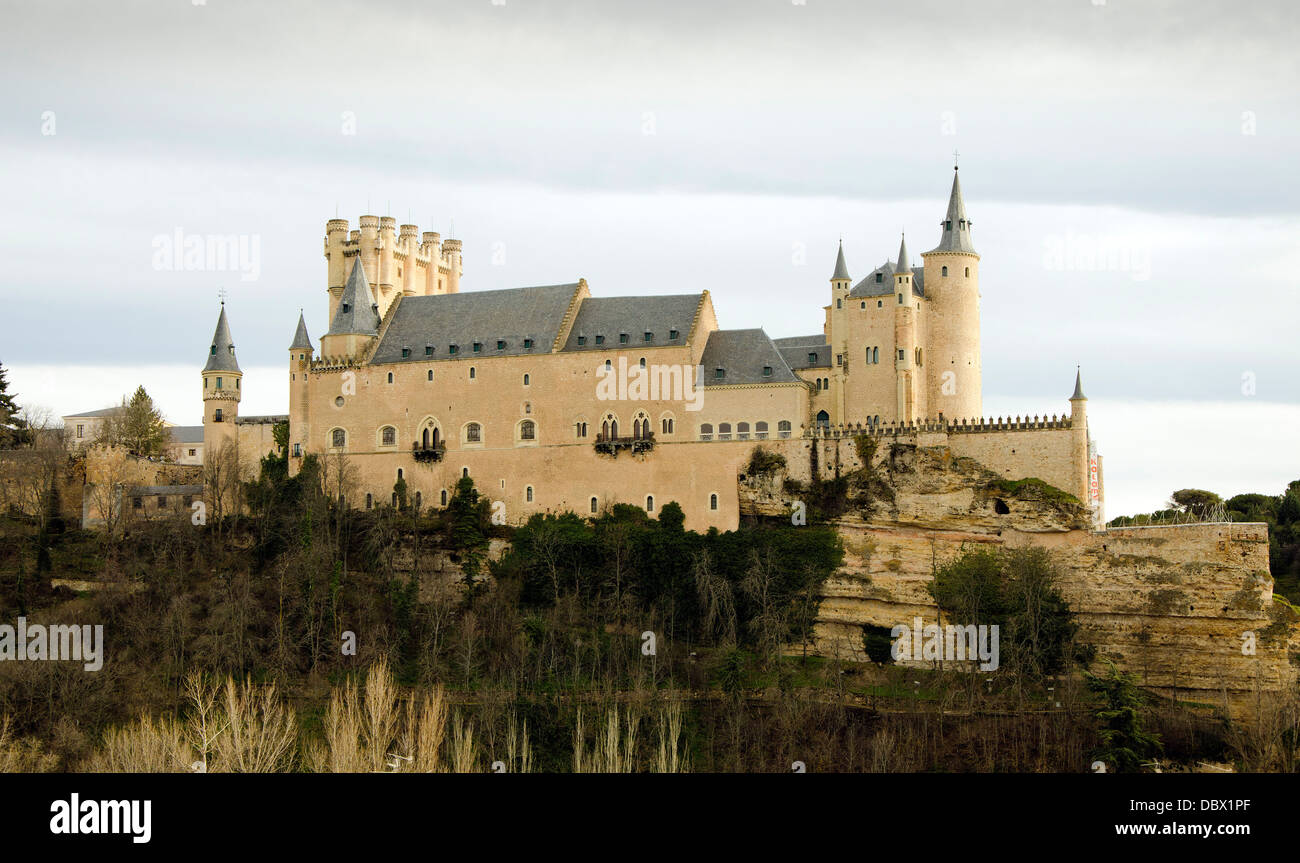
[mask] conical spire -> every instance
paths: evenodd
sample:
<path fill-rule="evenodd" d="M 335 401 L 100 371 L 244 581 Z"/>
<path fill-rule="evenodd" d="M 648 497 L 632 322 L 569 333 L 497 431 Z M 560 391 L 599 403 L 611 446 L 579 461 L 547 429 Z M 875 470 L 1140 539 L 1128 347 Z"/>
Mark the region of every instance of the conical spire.
<path fill-rule="evenodd" d="M 290 346 L 290 350 L 295 350 L 304 349 L 309 351 L 313 349 L 308 333 L 303 313 L 300 310 L 300 316 L 293 342 Z"/>
<path fill-rule="evenodd" d="M 1076 382 L 1074 392 L 1070 400 L 1086 400 L 1086 397 L 1083 393 L 1081 387 L 1081 371 L 1077 366 L 1076 375 Z"/>
<path fill-rule="evenodd" d="M 223 302 L 210 348 L 208 359 L 203 371 L 224 371 L 241 373 L 236 357 L 225 310 Z"/>
<path fill-rule="evenodd" d="M 834 273 L 831 277 L 832 281 L 841 280 L 851 280 L 845 259 L 841 239 Z"/>
<path fill-rule="evenodd" d="M 939 251 L 975 253 L 970 235 L 971 223 L 967 216 L 957 170 L 954 166 L 954 177 L 948 207 L 942 227 L 941 243 L 932 251 Z"/>
<path fill-rule="evenodd" d="M 329 328 L 328 334 L 357 334 L 378 335 L 379 318 L 375 301 L 361 259 L 357 257 L 341 296 L 338 308 Z"/>
<path fill-rule="evenodd" d="M 904 274 L 910 274 L 911 270 L 910 259 L 908 254 L 904 233 L 901 243 L 895 271 L 895 275 Z"/>

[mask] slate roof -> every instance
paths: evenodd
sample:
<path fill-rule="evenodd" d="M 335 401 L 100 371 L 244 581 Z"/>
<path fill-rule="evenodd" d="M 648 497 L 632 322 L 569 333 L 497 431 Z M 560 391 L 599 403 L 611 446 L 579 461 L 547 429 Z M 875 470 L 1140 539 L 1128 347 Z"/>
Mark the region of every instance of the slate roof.
<path fill-rule="evenodd" d="M 374 296 L 364 270 L 361 258 L 357 257 L 341 296 L 339 304 L 328 331 L 328 335 L 343 334 L 359 334 L 376 335 L 380 321 Z"/>
<path fill-rule="evenodd" d="M 299 320 L 293 341 L 290 346 L 290 350 L 297 350 L 304 349 L 310 351 L 314 349 L 309 337 L 303 314 L 301 311 Z"/>
<path fill-rule="evenodd" d="M 975 253 L 970 235 L 971 223 L 967 217 L 958 176 L 954 168 L 954 178 L 948 207 L 943 225 L 943 231 L 939 245 L 933 251 L 938 251 Z"/>
<path fill-rule="evenodd" d="M 847 267 L 844 255 L 842 241 L 840 241 L 835 269 L 831 279 L 834 280 L 848 280 L 851 278 Z"/>
<path fill-rule="evenodd" d="M 790 369 L 816 368 L 831 367 L 831 349 L 822 333 L 807 336 L 787 337 L 774 340 L 774 345 Z M 808 354 L 816 354 L 816 361 L 811 361 Z"/>
<path fill-rule="evenodd" d="M 121 410 L 121 406 L 115 406 L 102 409 L 72 414 L 64 415 L 64 418 L 72 419 L 106 417 L 114 414 Z"/>
<path fill-rule="evenodd" d="M 704 386 L 799 382 L 799 378 L 791 371 L 777 347 L 762 328 L 757 329 L 717 330 L 710 333 L 701 358 Z M 764 367 L 771 368 L 771 375 L 763 375 Z M 717 369 L 723 369 L 723 377 L 717 378 Z"/>
<path fill-rule="evenodd" d="M 587 297 L 582 302 L 563 350 L 572 351 L 616 349 L 620 347 L 620 334 L 627 333 L 628 339 L 625 348 L 685 345 L 703 294 L 685 294 L 625 297 Z M 645 332 L 652 333 L 651 341 L 645 341 Z M 603 336 L 603 344 L 597 344 L 596 336 Z M 677 338 L 669 338 L 673 329 L 677 332 Z M 580 337 L 586 342 L 579 345 Z"/>
<path fill-rule="evenodd" d="M 201 425 L 197 426 L 173 426 L 168 428 L 172 441 L 176 443 L 202 443 L 204 440 L 204 427 Z"/>
<path fill-rule="evenodd" d="M 1081 370 L 1076 370 L 1076 382 L 1074 392 L 1070 400 L 1086 400 L 1081 388 Z"/>
<path fill-rule="evenodd" d="M 894 261 L 886 261 L 870 273 L 849 292 L 850 299 L 888 296 L 894 293 L 893 276 L 897 270 Z M 912 267 L 912 292 L 914 296 L 924 298 L 924 267 Z M 880 274 L 884 277 L 877 283 L 876 274 Z"/>
<path fill-rule="evenodd" d="M 203 371 L 221 371 L 240 372 L 224 306 L 223 303 L 210 348 L 208 359 Z"/>
<path fill-rule="evenodd" d="M 402 298 L 370 362 L 374 364 L 549 353 L 579 284 L 570 284 L 423 296 L 411 296 Z M 524 348 L 524 339 L 532 339 L 532 348 Z M 457 354 L 450 354 L 449 345 L 458 346 Z M 475 341 L 482 345 L 479 352 L 472 351 Z M 497 350 L 497 341 L 504 341 L 504 348 Z M 409 350 L 409 356 L 402 356 L 403 347 Z M 426 353 L 426 347 L 432 347 L 432 353 Z"/>

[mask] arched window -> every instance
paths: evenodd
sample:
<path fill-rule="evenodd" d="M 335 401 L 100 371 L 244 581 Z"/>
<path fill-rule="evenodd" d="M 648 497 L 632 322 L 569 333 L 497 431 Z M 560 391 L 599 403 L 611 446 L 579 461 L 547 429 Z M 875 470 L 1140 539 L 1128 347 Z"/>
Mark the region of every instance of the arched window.
<path fill-rule="evenodd" d="M 402 468 L 397 468 L 397 479 L 400 480 L 404 479 L 404 472 Z"/>
<path fill-rule="evenodd" d="M 765 440 L 768 436 L 768 423 L 765 421 L 759 421 L 755 423 L 755 430 L 754 437 L 758 440 Z"/>
<path fill-rule="evenodd" d="M 392 384 L 393 382 L 393 374 L 394 373 L 391 372 L 387 373 L 387 383 Z"/>
<path fill-rule="evenodd" d="M 431 382 L 432 380 L 433 382 L 433 371 L 431 368 L 427 373 L 427 380 Z"/>
<path fill-rule="evenodd" d="M 948 277 L 948 270 L 947 266 L 943 266 L 941 271 L 941 275 L 944 277 Z"/>
<path fill-rule="evenodd" d="M 608 358 L 605 362 L 605 371 L 612 371 L 612 362 Z"/>
<path fill-rule="evenodd" d="M 421 507 L 422 503 L 422 495 L 420 491 L 416 491 L 414 498 L 414 506 L 417 510 Z"/>
<path fill-rule="evenodd" d="M 534 490 L 532 486 L 526 486 L 526 502 L 533 503 L 534 495 Z"/>
<path fill-rule="evenodd" d="M 476 371 L 475 367 L 469 367 L 469 379 L 476 379 Z"/>
<path fill-rule="evenodd" d="M 816 420 L 818 426 L 825 428 L 829 428 L 830 420 L 828 411 L 822 410 L 817 413 Z"/>
<path fill-rule="evenodd" d="M 737 436 L 737 440 L 749 440 L 750 424 L 746 422 L 739 422 L 736 428 Z"/>
<path fill-rule="evenodd" d="M 346 433 L 344 429 L 335 428 L 331 434 L 331 446 L 338 448 L 344 447 L 346 444 Z"/>
<path fill-rule="evenodd" d="M 969 277 L 970 275 L 970 269 L 969 267 L 965 267 L 965 277 Z"/>
<path fill-rule="evenodd" d="M 440 493 L 440 504 L 442 507 L 446 507 L 448 500 L 448 493 L 446 489 L 442 489 Z"/>
<path fill-rule="evenodd" d="M 594 496 L 590 498 L 590 512 L 594 514 L 598 512 L 598 499 Z"/>
<path fill-rule="evenodd" d="M 663 434 L 674 434 L 674 419 L 669 417 L 665 417 L 661 419 L 661 430 Z"/>
<path fill-rule="evenodd" d="M 530 386 L 530 376 L 527 372 L 523 376 L 523 386 Z"/>
<path fill-rule="evenodd" d="M 778 438 L 787 439 L 791 436 L 791 422 L 786 420 L 778 421 Z"/>
<path fill-rule="evenodd" d="M 709 505 L 710 510 L 718 510 L 718 496 L 716 493 L 710 494 Z"/>
<path fill-rule="evenodd" d="M 373 498 L 371 493 L 367 493 L 365 499 L 365 506 L 367 510 L 371 509 L 373 505 Z"/>
<path fill-rule="evenodd" d="M 873 348 L 873 357 L 872 362 L 878 364 L 879 362 L 879 350 L 878 346 Z"/>
<path fill-rule="evenodd" d="M 646 497 L 646 512 L 654 512 L 654 499 L 652 495 Z"/>
<path fill-rule="evenodd" d="M 535 440 L 535 423 L 530 420 L 525 420 L 520 425 L 520 440 Z"/>
<path fill-rule="evenodd" d="M 921 367 L 923 357 L 922 348 L 918 347 L 916 350 L 916 365 Z"/>
<path fill-rule="evenodd" d="M 396 442 L 396 429 L 391 426 L 385 426 L 381 431 L 381 442 L 383 446 L 393 446 Z"/>
<path fill-rule="evenodd" d="M 713 426 L 709 423 L 700 424 L 699 431 L 700 441 L 708 441 L 712 440 L 713 434 Z"/>
<path fill-rule="evenodd" d="M 732 428 L 730 423 L 720 423 L 718 427 L 718 440 L 730 440 Z"/>
<path fill-rule="evenodd" d="M 462 467 L 462 478 L 469 478 L 469 472 L 468 467 Z"/>
<path fill-rule="evenodd" d="M 467 425 L 465 429 L 466 442 L 481 442 L 481 425 L 473 421 Z"/>

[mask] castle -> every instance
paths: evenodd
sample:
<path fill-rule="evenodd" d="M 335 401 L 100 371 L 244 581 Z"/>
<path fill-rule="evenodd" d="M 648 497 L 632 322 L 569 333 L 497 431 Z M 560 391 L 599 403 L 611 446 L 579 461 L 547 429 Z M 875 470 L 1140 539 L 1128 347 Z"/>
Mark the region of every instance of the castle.
<path fill-rule="evenodd" d="M 1068 416 L 982 418 L 979 266 L 959 179 L 955 172 L 938 244 L 914 266 L 904 237 L 895 260 L 887 260 L 855 284 L 840 244 L 821 333 L 773 339 L 762 329 L 720 330 L 709 292 L 636 297 L 594 297 L 586 282 L 461 293 L 461 243 L 385 217 L 365 216 L 350 234 L 347 220 L 329 219 L 325 236 L 330 324 L 316 353 L 302 315 L 288 352 L 289 414 L 277 417 L 239 417 L 242 380 L 224 304 L 202 374 L 206 454 L 231 446 L 249 465 L 274 448 L 273 424 L 288 420 L 290 468 L 295 473 L 308 453 L 347 465 L 347 495 L 357 508 L 393 504 L 399 478 L 420 506 L 444 506 L 460 477 L 470 476 L 513 525 L 538 512 L 598 513 L 614 503 L 632 503 L 652 513 L 671 500 L 684 507 L 687 528 L 735 528 L 739 519 L 737 483 L 757 445 L 806 461 L 818 439 L 866 435 L 947 447 L 1010 479 L 1037 477 L 1088 502 L 1101 520 L 1101 463 L 1088 434 L 1085 398 L 1077 374 Z"/>

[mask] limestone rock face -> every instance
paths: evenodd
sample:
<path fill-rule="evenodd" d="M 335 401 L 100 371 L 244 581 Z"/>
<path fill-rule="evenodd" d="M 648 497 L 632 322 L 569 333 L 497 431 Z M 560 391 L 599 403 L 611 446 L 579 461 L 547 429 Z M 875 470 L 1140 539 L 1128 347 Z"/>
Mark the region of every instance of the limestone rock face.
<path fill-rule="evenodd" d="M 1210 523 L 1090 531 L 1087 511 L 1076 499 L 1037 481 L 1006 482 L 971 459 L 956 458 L 944 447 L 894 447 L 870 454 L 870 470 L 856 469 L 839 477 L 844 493 L 840 512 L 816 496 L 837 480 L 822 468 L 820 485 L 789 481 L 788 471 L 748 478 L 740 485 L 742 514 L 788 516 L 795 500 L 813 499 L 841 534 L 846 553 L 843 571 L 826 582 L 815 629 L 818 654 L 863 660 L 862 625 L 910 624 L 916 616 L 935 623 L 938 611 L 927 590 L 935 566 L 979 545 L 1036 546 L 1049 549 L 1061 570 L 1060 589 L 1080 623 L 1082 638 L 1096 646 L 1098 663 L 1110 659 L 1155 692 L 1224 709 L 1237 717 L 1250 715 L 1261 696 L 1295 687 L 1300 653 L 1300 626 L 1293 608 L 1274 599 L 1268 568 L 1268 528 L 1263 524 Z"/>

